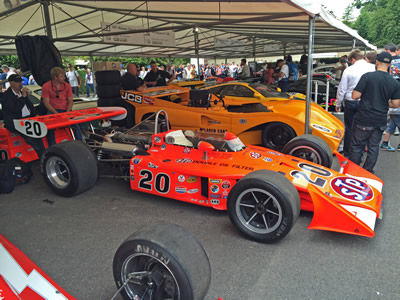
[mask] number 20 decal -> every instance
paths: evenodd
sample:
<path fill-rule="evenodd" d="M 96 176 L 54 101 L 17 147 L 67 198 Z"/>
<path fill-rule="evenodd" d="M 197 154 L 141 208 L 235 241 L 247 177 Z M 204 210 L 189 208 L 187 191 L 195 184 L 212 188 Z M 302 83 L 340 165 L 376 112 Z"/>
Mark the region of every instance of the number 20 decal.
<path fill-rule="evenodd" d="M 159 193 L 165 194 L 169 192 L 170 186 L 170 178 L 167 174 L 163 173 L 159 173 L 155 175 L 154 184 L 154 189 Z M 142 169 L 139 174 L 141 177 L 139 181 L 138 187 L 142 189 L 153 191 L 153 185 L 152 183 L 153 179 L 153 174 L 150 170 Z"/>
<path fill-rule="evenodd" d="M 309 183 L 319 187 L 322 188 L 326 185 L 327 181 L 328 180 L 320 177 L 316 177 L 314 181 L 309 177 L 308 173 L 312 172 L 311 173 L 319 175 L 323 177 L 329 177 L 333 174 L 331 172 L 325 169 L 305 163 L 300 163 L 299 166 L 302 170 L 307 171 L 307 174 L 306 172 L 295 170 L 297 171 L 293 171 L 289 174 L 294 178 L 299 179 L 303 178 L 305 180 Z"/>
<path fill-rule="evenodd" d="M 41 125 L 37 122 L 25 122 L 26 135 L 31 136 L 41 136 L 42 132 L 40 126 Z"/>

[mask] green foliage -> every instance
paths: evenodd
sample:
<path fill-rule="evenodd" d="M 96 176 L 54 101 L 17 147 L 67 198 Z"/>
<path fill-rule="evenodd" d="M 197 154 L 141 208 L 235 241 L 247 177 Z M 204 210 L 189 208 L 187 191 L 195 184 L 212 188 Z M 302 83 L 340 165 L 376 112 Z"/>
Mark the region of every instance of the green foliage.
<path fill-rule="evenodd" d="M 400 6 L 398 0 L 357 0 L 352 4 L 358 8 L 362 8 L 359 16 L 354 23 L 350 23 L 351 27 L 357 30 L 360 35 L 376 46 L 381 47 L 390 42 L 391 42 L 399 46 L 400 42 Z"/>
<path fill-rule="evenodd" d="M 0 56 L 0 63 L 1 65 L 5 64 L 11 67 L 13 67 L 17 69 L 20 68 L 20 64 L 17 55 L 3 55 L 5 56 Z"/>

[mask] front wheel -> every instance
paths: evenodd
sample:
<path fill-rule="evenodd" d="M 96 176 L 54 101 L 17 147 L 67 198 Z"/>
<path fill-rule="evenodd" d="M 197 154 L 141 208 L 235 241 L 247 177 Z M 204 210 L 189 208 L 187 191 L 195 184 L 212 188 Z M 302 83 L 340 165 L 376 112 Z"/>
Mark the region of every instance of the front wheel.
<path fill-rule="evenodd" d="M 266 124 L 262 131 L 262 142 L 263 146 L 277 151 L 281 151 L 286 144 L 292 139 L 296 136 L 296 134 L 292 127 L 284 123 L 278 122 L 274 122 L 272 123 Z"/>
<path fill-rule="evenodd" d="M 259 242 L 268 243 L 276 242 L 288 234 L 298 217 L 300 210 L 300 200 L 299 195 L 295 187 L 287 178 L 280 174 L 269 170 L 260 170 L 248 174 L 239 181 L 232 189 L 228 196 L 228 201 L 227 206 L 230 219 L 237 229 L 248 238 Z"/>
<path fill-rule="evenodd" d="M 318 137 L 311 134 L 306 134 L 296 137 L 286 144 L 282 150 L 282 153 L 298 157 L 312 162 L 326 167 L 331 168 L 333 159 L 333 155 L 332 151 L 326 142 L 322 139 Z"/>
<path fill-rule="evenodd" d="M 176 225 L 164 223 L 160 223 L 148 226 L 132 235 L 121 244 L 114 256 L 113 267 L 114 279 L 124 299 L 141 299 L 145 300 L 158 299 L 170 299 L 179 300 L 204 299 L 211 281 L 211 270 L 209 261 L 206 253 L 201 245 L 192 235 Z"/>

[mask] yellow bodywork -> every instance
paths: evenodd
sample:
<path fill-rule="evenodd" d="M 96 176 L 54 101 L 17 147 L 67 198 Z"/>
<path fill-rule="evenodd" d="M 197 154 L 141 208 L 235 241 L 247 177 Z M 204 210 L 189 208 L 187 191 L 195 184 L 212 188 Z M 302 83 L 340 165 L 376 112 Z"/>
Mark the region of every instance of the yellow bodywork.
<path fill-rule="evenodd" d="M 135 120 L 137 124 L 151 114 L 163 109 L 167 113 L 172 129 L 190 130 L 200 132 L 221 133 L 229 131 L 240 137 L 244 143 L 262 145 L 262 130 L 268 123 L 279 122 L 289 125 L 295 132 L 297 136 L 304 134 L 305 125 L 305 108 L 306 102 L 302 100 L 293 100 L 276 97 L 271 99 L 238 99 L 228 96 L 224 96 L 225 107 L 217 96 L 212 95 L 209 107 L 190 107 L 190 89 L 171 85 L 147 89 L 142 93 L 134 91 L 121 91 L 121 97 L 130 104 L 135 106 Z M 342 122 L 312 102 L 311 109 L 310 127 L 313 134 L 324 139 L 332 150 L 337 150 L 344 133 L 344 128 Z M 256 101 L 266 106 L 271 111 L 265 112 L 230 112 L 225 108 L 231 105 L 235 106 L 254 103 Z M 174 103 L 177 98 L 179 97 L 180 103 Z"/>

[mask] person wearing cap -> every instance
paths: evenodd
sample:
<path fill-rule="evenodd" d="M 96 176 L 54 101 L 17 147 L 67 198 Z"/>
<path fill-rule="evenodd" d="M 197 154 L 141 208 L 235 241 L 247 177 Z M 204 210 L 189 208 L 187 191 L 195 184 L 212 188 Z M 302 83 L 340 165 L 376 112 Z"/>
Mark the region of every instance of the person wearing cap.
<path fill-rule="evenodd" d="M 366 62 L 363 55 L 360 50 L 356 49 L 349 54 L 348 58 L 351 65 L 344 70 L 342 74 L 342 78 L 337 89 L 336 104 L 336 111 L 339 112 L 344 108 L 344 121 L 345 129 L 343 151 L 343 156 L 348 157 L 350 151 L 350 147 L 352 136 L 352 125 L 355 114 L 356 114 L 359 103 L 359 99 L 353 100 L 352 97 L 352 92 L 359 81 L 362 75 L 368 72 L 375 72 L 375 65 Z"/>
<path fill-rule="evenodd" d="M 368 146 L 367 157 L 362 167 L 372 173 L 379 154 L 379 145 L 383 132 L 386 127 L 387 117 L 387 113 L 390 105 L 391 107 L 400 105 L 400 84 L 389 75 L 388 70 L 392 60 L 392 56 L 387 52 L 381 52 L 376 59 L 376 71 L 363 74 L 352 93 L 353 100 L 361 99 L 353 123 L 353 131 L 350 149 L 350 160 L 357 164 L 360 164 L 362 155 L 365 151 L 366 146 Z"/>
<path fill-rule="evenodd" d="M 11 70 L 9 66 L 5 65 L 2 65 L 1 68 L 4 74 L 5 72 L 6 76 L 6 80 L 7 79 L 13 74 L 17 74 L 12 70 Z M 8 83 L 7 81 L 5 84 L 5 89 L 8 89 L 10 85 L 9 81 Z"/>
<path fill-rule="evenodd" d="M 23 89 L 22 79 L 19 75 L 15 74 L 11 74 L 8 79 L 9 80 L 10 88 L 3 94 L 2 99 L 2 109 L 4 117 L 4 127 L 13 133 L 17 133 L 24 138 L 25 142 L 33 147 L 39 158 L 46 151 L 41 138 L 33 138 L 25 135 L 19 132 L 15 129 L 14 122 L 15 119 L 19 119 L 31 117 L 38 115 L 33 105 L 29 99 L 27 95 L 28 90 L 25 86 Z"/>
<path fill-rule="evenodd" d="M 71 86 L 65 80 L 65 73 L 63 69 L 59 67 L 55 67 L 51 69 L 51 80 L 45 83 L 42 87 L 42 100 L 44 105 L 47 109 L 49 114 L 55 114 L 63 112 L 68 112 L 72 110 L 73 102 L 73 95 Z M 47 136 L 48 141 L 50 146 L 56 143 L 55 139 L 54 130 L 49 130 Z M 80 130 L 78 125 L 73 126 L 75 137 L 78 140 L 82 140 L 82 134 Z"/>

